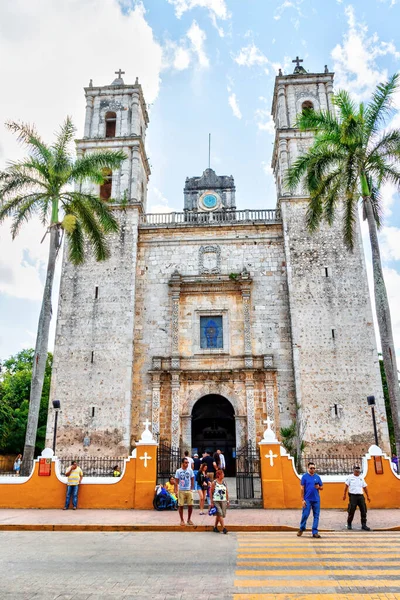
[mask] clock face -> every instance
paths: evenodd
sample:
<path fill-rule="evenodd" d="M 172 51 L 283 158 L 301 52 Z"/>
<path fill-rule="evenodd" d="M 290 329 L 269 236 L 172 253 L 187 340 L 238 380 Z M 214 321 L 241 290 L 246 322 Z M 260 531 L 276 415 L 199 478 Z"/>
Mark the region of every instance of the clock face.
<path fill-rule="evenodd" d="M 217 198 L 214 194 L 210 194 L 210 193 L 206 195 L 205 195 L 202 200 L 203 200 L 204 206 L 208 208 L 214 208 L 217 204 Z"/>
<path fill-rule="evenodd" d="M 200 211 L 211 211 L 218 210 L 221 205 L 221 199 L 217 192 L 215 192 L 212 190 L 206 190 L 200 197 L 198 202 L 198 206 Z"/>

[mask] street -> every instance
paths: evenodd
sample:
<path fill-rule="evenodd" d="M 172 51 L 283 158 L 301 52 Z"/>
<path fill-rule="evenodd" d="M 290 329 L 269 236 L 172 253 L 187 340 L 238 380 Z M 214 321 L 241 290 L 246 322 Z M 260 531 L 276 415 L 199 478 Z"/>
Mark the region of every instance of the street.
<path fill-rule="evenodd" d="M 307 531 L 300 539 L 293 533 L 272 533 L 242 532 L 225 535 L 206 532 L 0 532 L 0 600 L 123 600 L 200 599 L 267 600 L 349 599 L 400 600 L 400 534 L 396 532 L 365 533 L 357 530 L 352 532 L 325 533 L 320 541 L 312 539 Z"/>

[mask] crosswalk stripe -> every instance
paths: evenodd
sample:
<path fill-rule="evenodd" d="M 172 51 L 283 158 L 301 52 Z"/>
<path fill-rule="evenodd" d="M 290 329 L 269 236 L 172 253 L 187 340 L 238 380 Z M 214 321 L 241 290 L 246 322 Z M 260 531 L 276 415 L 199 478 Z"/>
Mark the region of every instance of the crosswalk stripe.
<path fill-rule="evenodd" d="M 300 567 L 315 566 L 322 566 L 326 567 L 333 566 L 349 566 L 349 564 L 354 565 L 358 568 L 363 568 L 365 565 L 365 556 L 358 561 L 351 558 L 344 560 L 335 561 L 329 560 L 311 560 L 307 559 L 301 560 L 299 559 L 294 561 L 285 559 L 270 561 L 266 561 L 260 560 L 256 561 L 250 560 L 237 560 L 237 566 L 276 566 L 278 567 L 283 565 L 288 566 Z M 396 566 L 400 563 L 400 558 L 391 558 L 384 561 L 372 561 L 368 555 L 368 563 L 370 566 L 379 567 L 391 565 Z"/>
<path fill-rule="evenodd" d="M 311 594 L 298 594 L 297 592 L 294 594 L 289 593 L 281 594 L 233 594 L 233 600 L 278 600 L 280 597 L 283 600 L 315 600 L 321 598 L 324 600 L 378 600 L 382 597 L 382 600 L 400 600 L 400 594 L 395 594 L 391 593 L 382 595 L 374 593 L 375 594 L 352 594 L 348 593 L 344 594 L 325 594 L 321 595 Z"/>
<path fill-rule="evenodd" d="M 268 581 L 262 580 L 242 579 L 234 580 L 234 587 L 265 587 L 269 588 L 276 587 L 294 587 L 298 588 L 313 587 L 328 587 L 337 588 L 338 586 L 345 587 L 358 587 L 362 588 L 367 587 L 378 587 L 382 588 L 387 587 L 400 587 L 400 579 L 394 580 L 365 580 L 361 579 L 357 580 L 342 580 L 332 579 L 326 580 L 320 579 L 316 580 L 282 579 L 275 580 L 269 579 Z"/>
<path fill-rule="evenodd" d="M 352 569 L 334 569 L 321 567 L 321 568 L 312 570 L 308 569 L 283 569 L 271 568 L 270 570 L 266 569 L 242 569 L 236 570 L 236 574 L 238 577 L 249 576 L 259 576 L 270 577 L 271 575 L 282 577 L 302 576 L 311 577 L 316 576 L 320 577 L 342 575 L 359 576 L 360 572 L 360 568 Z M 391 569 L 362 569 L 362 576 L 393 575 L 400 576 L 400 567 L 394 567 Z"/>

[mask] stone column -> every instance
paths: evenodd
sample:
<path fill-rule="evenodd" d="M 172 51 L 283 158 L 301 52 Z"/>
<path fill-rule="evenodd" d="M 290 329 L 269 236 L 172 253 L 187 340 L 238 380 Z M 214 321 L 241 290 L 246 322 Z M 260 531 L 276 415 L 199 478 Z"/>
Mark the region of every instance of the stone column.
<path fill-rule="evenodd" d="M 251 328 L 250 309 L 251 297 L 250 286 L 250 282 L 243 281 L 241 288 L 243 307 L 244 333 L 244 346 L 245 368 L 252 368 L 253 366 L 252 350 L 251 339 Z"/>
<path fill-rule="evenodd" d="M 91 135 L 91 126 L 93 110 L 93 103 L 94 99 L 93 96 L 88 95 L 87 97 L 86 95 L 86 110 L 85 121 L 84 134 L 84 138 L 89 138 Z"/>
<path fill-rule="evenodd" d="M 172 380 L 171 381 L 171 446 L 177 448 L 180 446 L 180 417 L 179 413 L 180 409 L 180 375 L 179 371 L 172 371 L 171 376 Z"/>
<path fill-rule="evenodd" d="M 318 86 L 318 95 L 320 106 L 320 110 L 325 111 L 328 109 L 326 93 L 325 84 L 323 83 L 319 83 Z"/>
<path fill-rule="evenodd" d="M 279 155 L 280 173 L 281 189 L 281 193 L 285 196 L 289 196 L 290 192 L 285 183 L 285 180 L 289 166 L 288 159 L 288 146 L 287 139 L 279 139 Z"/>
<path fill-rule="evenodd" d="M 172 350 L 171 369 L 180 369 L 179 350 L 179 311 L 180 291 L 181 277 L 177 269 L 173 274 L 170 281 L 172 302 L 172 345 L 171 352 Z"/>
<path fill-rule="evenodd" d="M 333 113 L 334 111 L 333 102 L 332 104 L 333 88 L 333 84 L 332 80 L 326 83 L 326 88 L 327 100 L 329 111 Z"/>
<path fill-rule="evenodd" d="M 159 440 L 160 430 L 160 394 L 161 390 L 160 373 L 153 373 L 152 378 L 152 433 L 156 440 Z"/>
<path fill-rule="evenodd" d="M 140 130 L 139 107 L 140 106 L 139 99 L 139 93 L 133 93 L 131 99 L 131 119 L 130 132 L 132 136 L 140 136 Z"/>
<path fill-rule="evenodd" d="M 278 102 L 279 110 L 278 114 L 279 118 L 279 122 L 278 127 L 281 128 L 288 128 L 287 112 L 287 108 L 286 95 L 285 86 L 281 83 L 278 87 Z"/>
<path fill-rule="evenodd" d="M 236 448 L 239 449 L 243 447 L 246 443 L 246 430 L 247 420 L 245 416 L 239 416 L 235 415 L 235 426 L 236 444 Z"/>
<path fill-rule="evenodd" d="M 276 431 L 277 425 L 275 422 L 275 409 L 274 388 L 274 384 L 272 380 L 266 379 L 265 383 L 266 405 L 266 409 L 267 415 L 274 423 L 272 427 L 273 431 Z"/>
<path fill-rule="evenodd" d="M 248 440 L 255 444 L 256 440 L 255 408 L 254 395 L 254 384 L 253 371 L 249 372 L 246 372 L 246 379 L 245 383 L 246 395 L 247 422 L 247 434 Z"/>
<path fill-rule="evenodd" d="M 117 198 L 119 202 L 123 201 L 125 195 L 127 201 L 128 199 L 129 180 L 131 163 L 130 157 L 131 155 L 131 150 L 128 146 L 124 146 L 122 151 L 126 154 L 127 158 L 122 164 L 119 171 L 115 171 L 116 186 L 115 190 L 115 194 L 113 194 L 113 197 Z"/>
<path fill-rule="evenodd" d="M 192 415 L 181 415 L 181 428 L 182 442 L 183 450 L 189 450 L 191 455 L 192 443 Z"/>

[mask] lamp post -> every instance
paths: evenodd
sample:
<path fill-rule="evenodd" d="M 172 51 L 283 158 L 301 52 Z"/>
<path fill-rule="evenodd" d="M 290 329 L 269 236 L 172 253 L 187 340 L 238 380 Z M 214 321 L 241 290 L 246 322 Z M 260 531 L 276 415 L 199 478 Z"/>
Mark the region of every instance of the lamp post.
<path fill-rule="evenodd" d="M 377 430 L 375 414 L 375 408 L 374 408 L 376 403 L 375 400 L 375 396 L 368 396 L 367 399 L 368 404 L 371 408 L 373 424 L 375 440 L 375 445 L 379 446 Z"/>
<path fill-rule="evenodd" d="M 58 419 L 58 414 L 60 407 L 61 409 L 61 404 L 59 400 L 53 400 L 52 403 L 55 410 L 54 430 L 53 437 L 53 451 L 55 456 L 56 446 L 57 427 Z"/>

